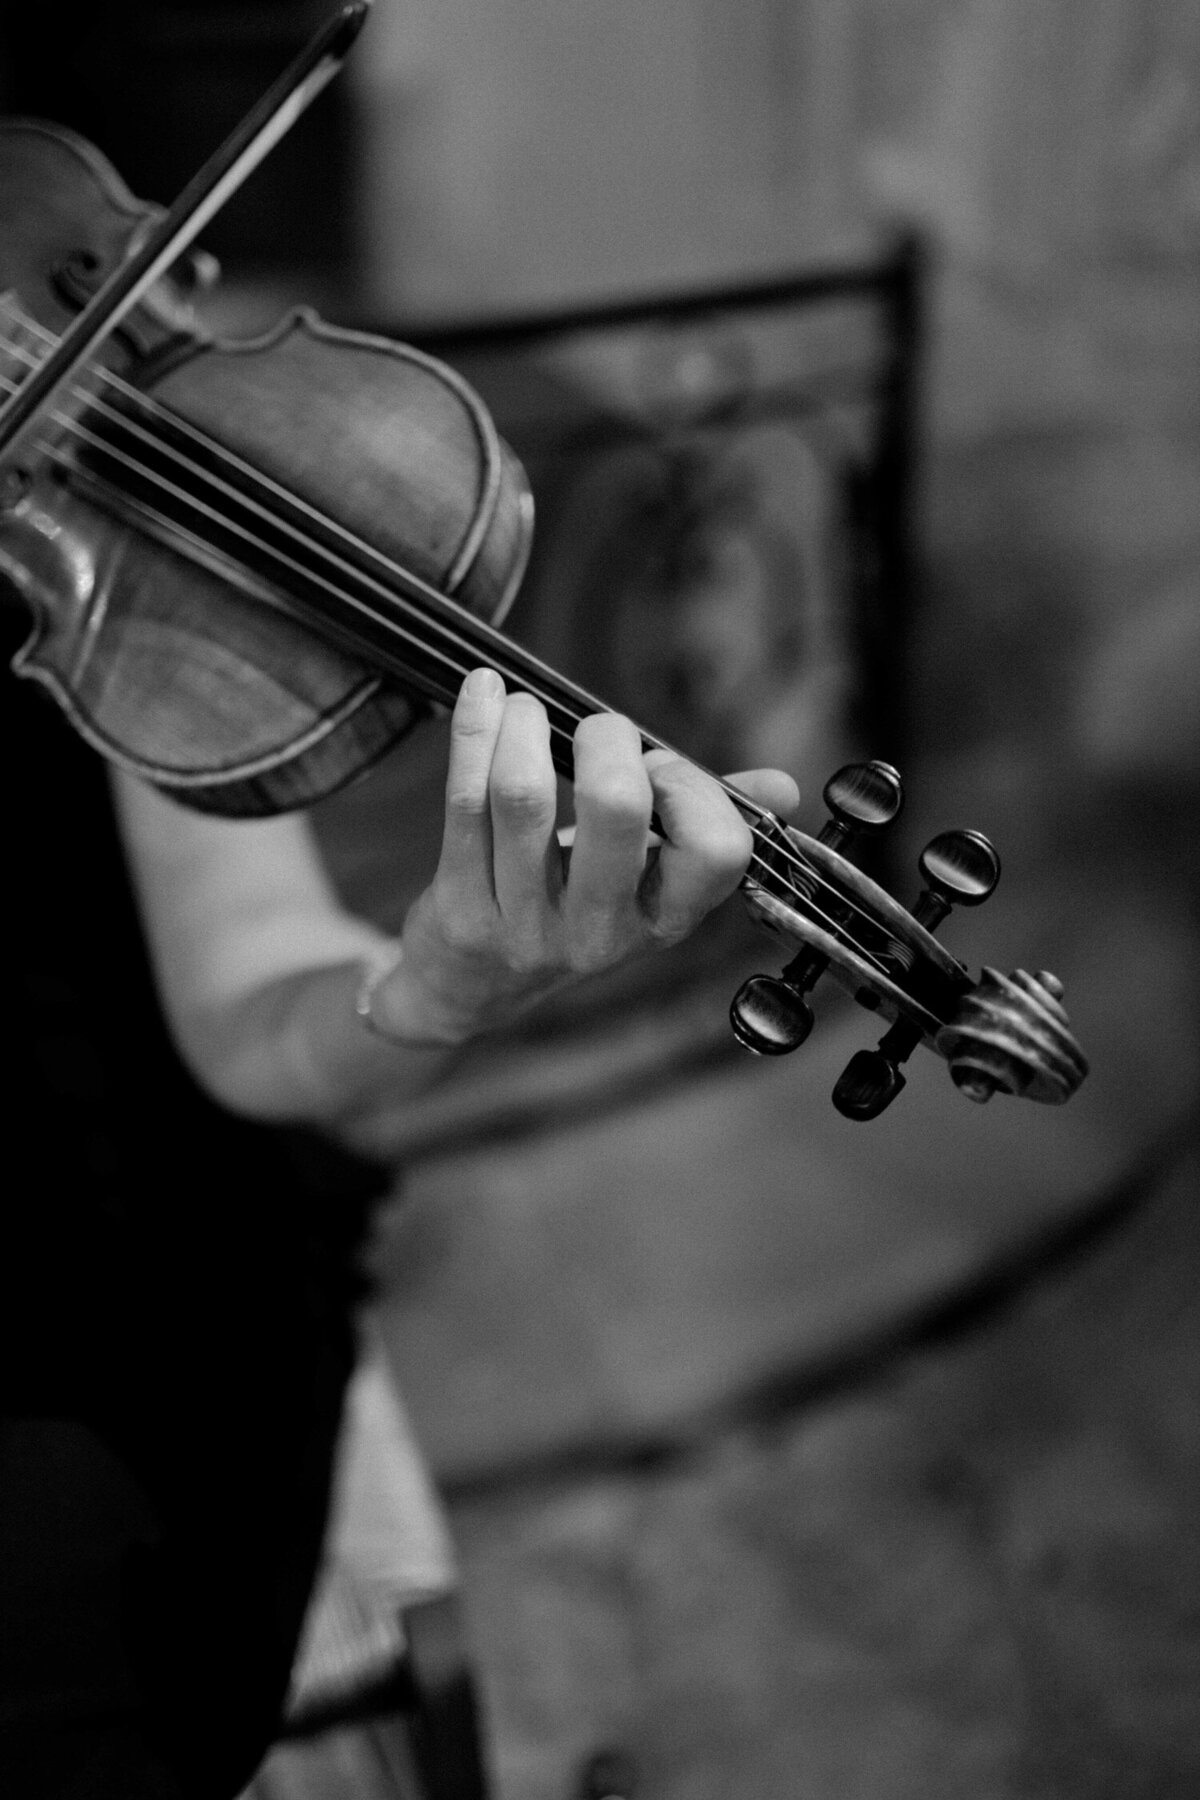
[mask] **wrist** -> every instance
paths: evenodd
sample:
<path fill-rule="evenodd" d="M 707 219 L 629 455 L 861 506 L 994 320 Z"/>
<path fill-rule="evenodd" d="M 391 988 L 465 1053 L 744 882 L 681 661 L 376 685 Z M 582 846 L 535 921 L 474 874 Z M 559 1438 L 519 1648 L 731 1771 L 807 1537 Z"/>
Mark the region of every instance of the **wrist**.
<path fill-rule="evenodd" d="M 442 1005 L 418 981 L 399 941 L 365 966 L 355 1000 L 355 1011 L 366 1030 L 383 1042 L 397 1049 L 454 1048 L 473 1034 L 471 1023 L 459 1017 L 456 1009 Z"/>

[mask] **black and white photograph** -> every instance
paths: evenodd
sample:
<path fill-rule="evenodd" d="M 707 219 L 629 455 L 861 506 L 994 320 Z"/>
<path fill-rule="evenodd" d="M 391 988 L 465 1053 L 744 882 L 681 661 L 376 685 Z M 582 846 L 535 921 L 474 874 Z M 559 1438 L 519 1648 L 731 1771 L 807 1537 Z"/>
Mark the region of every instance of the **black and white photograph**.
<path fill-rule="evenodd" d="M 1200 1735 L 1200 12 L 1179 0 L 123 0 L 89 8 L 9 0 L 0 13 L 0 728 L 9 758 L 3 821 L 5 1194 L 0 1242 L 0 1795 L 5 1800 L 1198 1800 Z"/>

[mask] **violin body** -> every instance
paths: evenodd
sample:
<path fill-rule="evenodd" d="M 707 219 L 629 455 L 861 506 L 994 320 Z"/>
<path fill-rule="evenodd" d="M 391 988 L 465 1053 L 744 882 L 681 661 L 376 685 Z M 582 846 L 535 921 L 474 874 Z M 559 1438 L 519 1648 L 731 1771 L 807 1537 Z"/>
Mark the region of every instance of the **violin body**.
<path fill-rule="evenodd" d="M 49 688 L 79 731 L 104 755 L 194 807 L 230 815 L 267 814 L 309 804 L 370 766 L 412 723 L 419 702 L 374 663 L 305 627 L 295 616 L 293 584 L 304 586 L 307 545 L 290 557 L 263 553 L 261 512 L 226 495 L 243 468 L 253 471 L 255 491 L 283 492 L 290 513 L 339 522 L 341 551 L 350 562 L 385 565 L 394 560 L 473 611 L 495 621 L 514 595 L 529 551 L 532 505 L 522 470 L 472 389 L 444 365 L 403 344 L 330 326 L 304 310 L 253 342 L 214 341 L 197 325 L 181 285 L 161 284 L 104 345 L 95 365 L 38 431 L 46 453 L 0 473 L 0 569 L 30 608 L 34 627 L 16 668 Z M 0 377 L 14 385 L 157 214 L 134 198 L 99 152 L 71 134 L 33 122 L 0 122 Z M 218 466 L 224 529 L 205 530 L 211 499 L 183 499 L 165 459 L 175 436 Z M 123 453 L 126 384 L 154 403 L 156 443 L 135 442 L 139 464 L 166 471 L 152 486 Z"/>

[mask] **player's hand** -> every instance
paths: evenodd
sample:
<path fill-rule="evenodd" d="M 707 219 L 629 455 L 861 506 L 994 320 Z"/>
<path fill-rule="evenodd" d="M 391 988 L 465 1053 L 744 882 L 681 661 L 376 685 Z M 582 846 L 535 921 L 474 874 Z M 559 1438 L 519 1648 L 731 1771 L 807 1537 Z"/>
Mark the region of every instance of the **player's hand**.
<path fill-rule="evenodd" d="M 453 1044 L 497 1026 L 567 979 L 598 972 L 647 947 L 674 945 L 736 888 L 749 863 L 753 838 L 743 816 L 713 778 L 669 751 L 644 751 L 636 726 L 618 714 L 596 714 L 582 720 L 574 739 L 574 838 L 568 863 L 556 835 L 557 786 L 545 709 L 527 693 L 507 694 L 496 672 L 480 668 L 465 680 L 452 717 L 443 842 L 435 878 L 410 909 L 401 938 L 401 960 L 374 995 L 373 1014 L 380 1028 L 410 1042 Z M 778 813 L 789 814 L 798 802 L 795 783 L 780 771 L 762 769 L 730 777 L 744 793 Z M 661 841 L 650 832 L 652 813 L 663 828 Z"/>

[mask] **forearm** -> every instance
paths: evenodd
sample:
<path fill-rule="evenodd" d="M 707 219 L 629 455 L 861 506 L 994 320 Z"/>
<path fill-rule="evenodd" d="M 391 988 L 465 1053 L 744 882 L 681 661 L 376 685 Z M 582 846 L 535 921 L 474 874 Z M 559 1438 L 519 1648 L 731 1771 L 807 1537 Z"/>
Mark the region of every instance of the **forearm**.
<path fill-rule="evenodd" d="M 367 976 L 390 959 L 392 945 L 381 937 L 373 947 L 364 941 L 364 955 L 302 968 L 250 987 L 237 998 L 176 1023 L 181 1049 L 203 1086 L 234 1111 L 268 1121 L 309 1124 L 328 1129 L 355 1148 L 373 1154 L 387 1151 L 389 1120 L 437 1079 L 452 1052 L 448 1047 L 406 1041 L 404 1020 L 389 1013 L 389 1036 L 380 1036 L 359 1010 Z"/>
<path fill-rule="evenodd" d="M 403 993 L 390 995 L 386 1042 L 355 1009 L 365 974 L 394 962 L 395 943 L 373 924 L 346 911 L 332 888 L 301 818 L 231 824 L 186 811 L 124 776 L 116 784 L 118 808 L 166 1018 L 181 1053 L 201 1085 L 230 1109 L 249 1117 L 326 1127 L 363 1147 L 380 1133 L 382 1117 L 416 1097 L 443 1068 L 447 1053 L 410 1016 Z"/>

